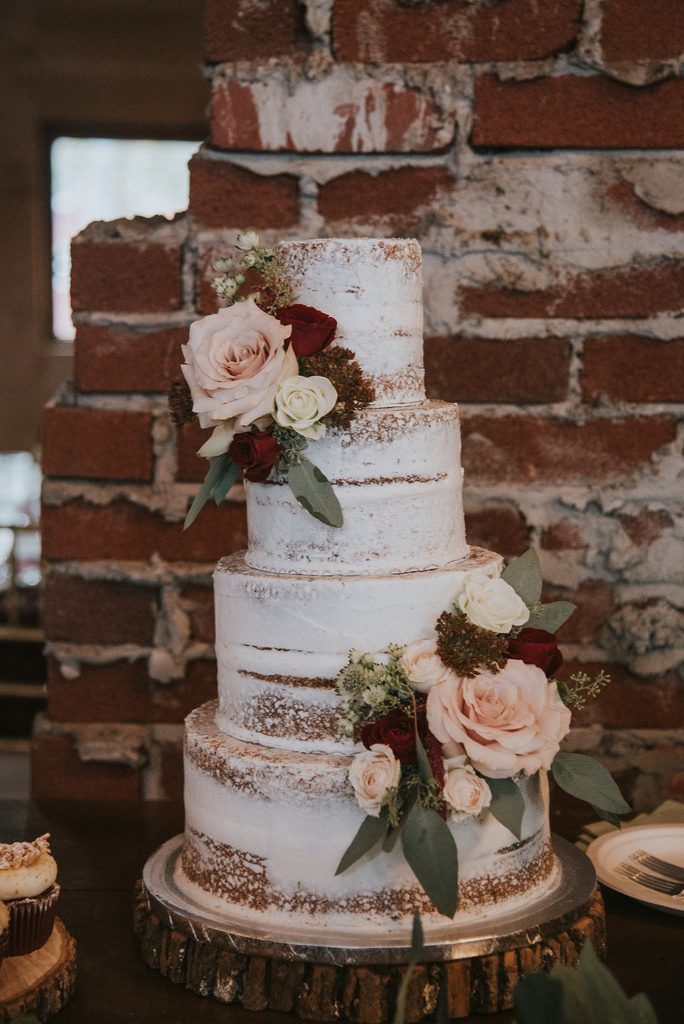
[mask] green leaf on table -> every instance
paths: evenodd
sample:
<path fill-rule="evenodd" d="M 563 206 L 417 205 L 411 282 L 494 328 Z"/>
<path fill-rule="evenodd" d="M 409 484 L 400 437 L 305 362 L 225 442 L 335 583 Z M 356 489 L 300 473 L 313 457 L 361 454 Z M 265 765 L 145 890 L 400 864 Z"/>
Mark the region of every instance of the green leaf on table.
<path fill-rule="evenodd" d="M 613 812 L 603 809 L 592 804 L 592 808 L 598 817 L 606 821 L 615 827 L 620 828 L 622 827 L 622 823 L 618 815 Z"/>
<path fill-rule="evenodd" d="M 640 994 L 632 998 L 628 997 L 612 973 L 600 960 L 590 942 L 585 942 L 577 968 L 555 965 L 548 976 L 543 973 L 529 975 L 520 982 L 514 994 L 515 1008 L 520 1024 L 659 1024 L 652 1006 L 646 995 Z"/>
<path fill-rule="evenodd" d="M 554 634 L 560 627 L 573 613 L 576 609 L 576 605 L 568 601 L 559 601 L 535 605 L 524 627 L 542 629 Z"/>
<path fill-rule="evenodd" d="M 507 565 L 502 574 L 502 578 L 512 587 L 530 609 L 539 601 L 542 590 L 542 578 L 538 555 L 534 549 L 530 549 L 521 556 L 514 559 Z"/>
<path fill-rule="evenodd" d="M 616 783 L 606 768 L 592 758 L 582 754 L 561 751 L 556 754 L 552 763 L 553 778 L 560 787 L 572 796 L 590 803 L 602 817 L 606 812 L 615 815 L 627 813 L 632 809 L 624 799 Z"/>
<path fill-rule="evenodd" d="M 230 461 L 224 468 L 220 477 L 213 489 L 211 495 L 217 505 L 220 505 L 237 479 L 241 470 L 239 466 Z"/>
<path fill-rule="evenodd" d="M 352 841 L 343 855 L 335 872 L 336 876 L 342 873 L 384 839 L 388 829 L 388 808 L 383 806 L 379 816 L 368 815 L 363 821 Z"/>
<path fill-rule="evenodd" d="M 448 917 L 453 917 L 456 911 L 458 896 L 458 859 L 456 845 L 449 827 L 436 811 L 416 803 L 405 818 L 402 834 L 402 846 L 407 862 L 426 893 L 438 911 Z"/>
<path fill-rule="evenodd" d="M 224 471 L 229 463 L 227 452 L 209 459 L 209 468 L 202 484 L 187 514 L 183 528 L 187 529 L 195 520 L 203 507 L 212 495 L 214 490 L 223 478 Z"/>
<path fill-rule="evenodd" d="M 312 516 L 326 525 L 337 528 L 343 526 L 343 513 L 338 499 L 330 483 L 318 467 L 305 458 L 301 456 L 298 462 L 291 463 L 288 467 L 288 483 L 298 503 Z"/>
<path fill-rule="evenodd" d="M 404 1024 L 406 1015 L 406 1005 L 410 981 L 424 948 L 424 942 L 422 924 L 418 912 L 414 912 L 412 928 L 411 952 L 408 964 L 402 978 L 397 994 L 393 1024 Z"/>
<path fill-rule="evenodd" d="M 522 819 L 525 807 L 523 796 L 517 784 L 510 778 L 495 779 L 491 778 L 485 778 L 492 794 L 492 800 L 488 809 L 493 816 L 519 840 L 521 836 Z"/>

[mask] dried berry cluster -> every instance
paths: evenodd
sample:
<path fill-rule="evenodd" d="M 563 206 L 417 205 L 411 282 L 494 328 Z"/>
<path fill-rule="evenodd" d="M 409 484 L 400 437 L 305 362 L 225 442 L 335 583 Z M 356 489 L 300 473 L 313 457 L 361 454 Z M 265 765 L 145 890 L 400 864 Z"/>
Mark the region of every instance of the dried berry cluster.
<path fill-rule="evenodd" d="M 329 379 L 337 391 L 338 399 L 334 408 L 325 420 L 332 426 L 344 429 L 350 425 L 357 412 L 366 408 L 375 400 L 376 394 L 374 386 L 364 375 L 351 350 L 343 347 L 334 346 L 300 361 L 300 372 L 307 376 L 323 376 Z"/>
<path fill-rule="evenodd" d="M 472 678 L 484 669 L 497 674 L 504 666 L 508 658 L 508 637 L 504 634 L 500 634 L 475 626 L 460 609 L 455 608 L 450 612 L 442 612 L 436 624 L 437 637 L 437 650 L 442 661 L 461 677 Z"/>

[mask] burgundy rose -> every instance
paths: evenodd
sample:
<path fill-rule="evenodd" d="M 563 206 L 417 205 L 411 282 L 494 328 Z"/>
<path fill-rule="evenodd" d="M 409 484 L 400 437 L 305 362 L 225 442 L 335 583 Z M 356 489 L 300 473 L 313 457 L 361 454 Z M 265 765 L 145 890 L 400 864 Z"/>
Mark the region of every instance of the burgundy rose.
<path fill-rule="evenodd" d="M 413 719 L 398 707 L 383 715 L 375 721 L 364 725 L 361 730 L 361 739 L 364 745 L 369 748 L 376 743 L 384 744 L 390 747 L 397 758 L 401 763 L 415 765 L 416 761 L 415 732 Z"/>
<path fill-rule="evenodd" d="M 538 667 L 550 678 L 556 673 L 563 663 L 563 657 L 558 648 L 555 636 L 545 630 L 527 627 L 522 629 L 516 636 L 508 638 L 508 650 L 510 657 Z"/>
<path fill-rule="evenodd" d="M 281 447 L 270 433 L 262 431 L 236 433 L 228 449 L 229 458 L 236 464 L 242 468 L 245 476 L 249 481 L 260 482 L 265 480 L 282 451 Z"/>
<path fill-rule="evenodd" d="M 310 356 L 326 348 L 332 341 L 335 335 L 337 327 L 337 321 L 332 317 L 312 307 L 301 304 L 293 304 L 279 310 L 276 315 L 278 320 L 285 325 L 293 325 L 290 340 L 294 352 L 297 357 L 303 357 Z"/>

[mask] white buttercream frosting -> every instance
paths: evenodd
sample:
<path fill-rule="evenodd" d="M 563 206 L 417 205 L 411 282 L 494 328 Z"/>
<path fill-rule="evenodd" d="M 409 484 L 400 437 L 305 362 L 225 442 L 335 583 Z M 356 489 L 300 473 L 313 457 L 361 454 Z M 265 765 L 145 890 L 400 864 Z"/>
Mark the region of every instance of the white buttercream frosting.
<path fill-rule="evenodd" d="M 410 643 L 431 633 L 439 614 L 456 601 L 470 575 L 477 572 L 498 576 L 501 566 L 500 556 L 475 548 L 469 557 L 439 570 L 383 576 L 289 576 L 264 573 L 246 566 L 241 554 L 221 560 L 214 575 L 217 628 L 216 648 L 220 707 L 219 723 L 226 732 L 243 739 L 303 750 L 351 750 L 352 742 L 339 736 L 334 728 L 341 703 L 334 689 L 334 679 L 346 661 L 351 648 L 379 655 L 392 643 Z"/>
<path fill-rule="evenodd" d="M 460 433 L 457 406 L 431 401 L 416 407 L 401 409 L 369 409 L 359 414 L 348 431 L 335 431 L 311 445 L 307 455 L 333 484 L 344 515 L 344 526 L 334 530 L 303 512 L 284 479 L 246 484 L 249 542 L 246 560 L 250 566 L 276 573 L 351 574 L 374 575 L 417 571 L 444 566 L 467 555 L 462 500 L 462 470 L 460 464 Z"/>
<path fill-rule="evenodd" d="M 335 343 L 352 350 L 363 371 L 374 383 L 377 393 L 376 406 L 386 406 L 420 402 L 425 398 L 423 379 L 423 328 L 421 251 L 418 243 L 411 239 L 316 239 L 281 243 L 276 250 L 295 293 L 295 301 L 318 309 L 337 319 L 338 326 Z"/>

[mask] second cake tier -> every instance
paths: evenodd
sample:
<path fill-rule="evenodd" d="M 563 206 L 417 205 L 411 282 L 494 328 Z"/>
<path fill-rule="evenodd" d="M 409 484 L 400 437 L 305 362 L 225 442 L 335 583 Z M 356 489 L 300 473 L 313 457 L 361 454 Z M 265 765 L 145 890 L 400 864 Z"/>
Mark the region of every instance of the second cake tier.
<path fill-rule="evenodd" d="M 497 576 L 501 569 L 501 557 L 481 549 L 472 549 L 469 557 L 437 570 L 388 576 L 281 576 L 251 569 L 240 554 L 220 560 L 214 576 L 219 704 L 217 722 L 223 731 L 239 739 L 303 751 L 349 751 L 353 744 L 339 732 L 340 699 L 335 689 L 335 677 L 346 662 L 350 648 L 379 655 L 392 643 L 407 644 L 432 634 L 439 614 L 451 606 L 463 588 L 468 575 L 480 571 Z"/>
<path fill-rule="evenodd" d="M 249 566 L 275 573 L 309 573 L 313 575 L 402 573 L 443 566 L 467 555 L 462 502 L 463 473 L 460 462 L 460 431 L 457 405 L 440 402 L 427 402 L 412 408 L 368 409 L 358 414 L 348 431 L 332 430 L 322 439 L 311 444 L 306 454 L 332 483 L 343 511 L 344 526 L 333 529 L 303 512 L 283 477 L 246 485 L 249 545 L 245 558 Z"/>

